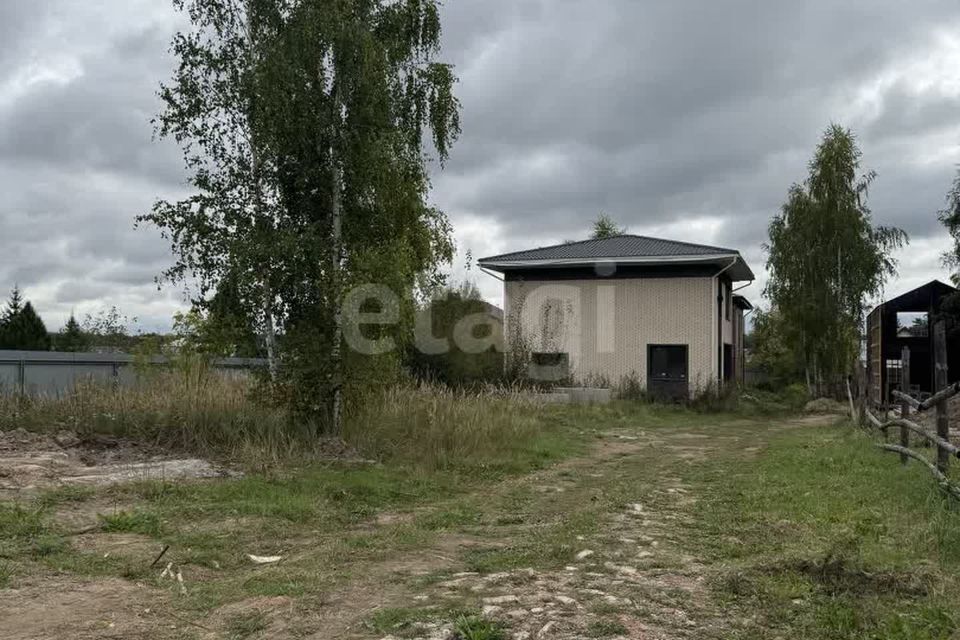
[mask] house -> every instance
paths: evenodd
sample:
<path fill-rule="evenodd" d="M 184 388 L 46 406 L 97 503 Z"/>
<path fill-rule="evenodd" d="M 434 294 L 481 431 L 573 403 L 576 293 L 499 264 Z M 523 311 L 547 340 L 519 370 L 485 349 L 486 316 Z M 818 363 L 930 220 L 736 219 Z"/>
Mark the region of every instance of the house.
<path fill-rule="evenodd" d="M 934 392 L 933 332 L 929 330 L 933 319 L 939 316 L 943 299 L 957 291 L 956 287 L 934 280 L 877 306 L 867 317 L 867 384 L 871 401 L 879 407 L 891 403 L 891 391 L 901 389 L 903 365 L 903 347 L 910 347 L 910 392 L 920 396 Z M 952 330 L 947 342 L 948 382 L 960 381 L 960 340 L 954 340 Z"/>
<path fill-rule="evenodd" d="M 736 295 L 737 284 L 753 282 L 755 276 L 737 250 L 631 235 L 621 235 L 509 253 L 481 259 L 478 264 L 486 272 L 497 275 L 504 281 L 505 349 L 512 358 L 528 354 L 535 377 L 550 379 L 572 378 L 581 382 L 601 381 L 615 385 L 631 380 L 655 396 L 686 397 L 716 383 L 742 379 L 744 315 L 751 307 L 746 299 Z"/>

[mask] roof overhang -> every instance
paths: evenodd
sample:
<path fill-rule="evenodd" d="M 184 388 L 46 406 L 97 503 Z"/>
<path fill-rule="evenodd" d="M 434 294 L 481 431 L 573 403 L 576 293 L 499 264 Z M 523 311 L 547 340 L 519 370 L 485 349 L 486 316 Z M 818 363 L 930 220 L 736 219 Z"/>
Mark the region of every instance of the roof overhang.
<path fill-rule="evenodd" d="M 607 267 L 601 271 L 609 272 L 609 268 L 621 265 L 716 265 L 718 274 L 723 273 L 735 282 L 752 281 L 756 278 L 740 254 L 711 254 L 706 255 L 657 256 L 641 257 L 577 258 L 534 260 L 482 260 L 478 262 L 479 267 L 503 273 L 528 269 L 541 269 L 575 267 Z"/>
<path fill-rule="evenodd" d="M 736 294 L 733 298 L 733 304 L 739 308 L 748 311 L 754 308 L 747 298 Z"/>

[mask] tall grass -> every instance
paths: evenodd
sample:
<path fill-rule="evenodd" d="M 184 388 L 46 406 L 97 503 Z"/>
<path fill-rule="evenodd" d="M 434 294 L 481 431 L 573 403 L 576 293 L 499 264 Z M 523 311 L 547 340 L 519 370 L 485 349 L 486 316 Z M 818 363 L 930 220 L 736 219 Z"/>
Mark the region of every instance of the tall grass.
<path fill-rule="evenodd" d="M 548 448 L 560 444 L 545 437 L 545 423 L 539 416 L 539 405 L 518 390 L 491 387 L 478 391 L 453 390 L 446 387 L 426 384 L 397 386 L 374 392 L 352 411 L 345 424 L 344 439 L 364 455 L 382 461 L 401 461 L 432 469 L 500 467 L 529 464 L 532 458 L 551 456 Z"/>
<path fill-rule="evenodd" d="M 82 437 L 97 435 L 118 436 L 156 445 L 221 457 L 234 456 L 255 448 L 261 455 L 284 457 L 309 435 L 309 428 L 298 428 L 283 411 L 255 400 L 251 381 L 228 379 L 199 363 L 141 374 L 133 386 L 117 386 L 89 381 L 80 383 L 68 393 L 56 396 L 22 397 L 0 394 L 0 430 L 22 428 L 30 431 L 53 432 L 67 428 Z"/>
<path fill-rule="evenodd" d="M 318 437 L 317 425 L 295 421 L 285 410 L 261 401 L 262 394 L 252 381 L 226 379 L 203 365 L 191 364 L 141 375 L 136 384 L 128 387 L 89 383 L 81 384 L 65 395 L 30 398 L 0 394 L 0 430 L 21 429 L 52 433 L 66 428 L 85 438 L 97 435 L 117 436 L 219 459 L 234 459 L 259 465 L 308 459 L 320 450 L 329 451 L 331 439 Z M 553 455 L 549 450 L 558 441 L 541 441 L 543 422 L 538 416 L 537 405 L 516 390 L 492 388 L 476 391 L 453 390 L 443 386 L 412 383 L 378 389 L 367 389 L 351 403 L 341 436 L 345 443 L 365 458 L 413 465 L 431 470 L 471 467 L 506 467 Z"/>

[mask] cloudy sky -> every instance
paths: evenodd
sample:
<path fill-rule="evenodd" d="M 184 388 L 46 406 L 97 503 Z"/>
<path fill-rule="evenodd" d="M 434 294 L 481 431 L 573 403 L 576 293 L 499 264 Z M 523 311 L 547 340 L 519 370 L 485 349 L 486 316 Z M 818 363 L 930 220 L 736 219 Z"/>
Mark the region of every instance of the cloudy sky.
<path fill-rule="evenodd" d="M 469 248 L 476 257 L 587 236 L 590 221 L 602 210 L 636 233 L 739 248 L 760 274 L 766 226 L 792 182 L 800 180 L 821 132 L 832 120 L 854 129 L 860 139 L 867 167 L 879 173 L 869 198 L 876 222 L 903 226 L 913 238 L 910 250 L 901 256 L 901 278 L 889 285 L 890 294 L 905 291 L 933 277 L 945 278 L 938 256 L 950 243 L 935 218 L 960 160 L 960 7 L 955 0 L 808 0 L 802 3 L 753 0 L 448 0 L 444 10 L 445 58 L 457 65 L 464 131 L 445 170 L 435 172 L 433 201 L 451 216 L 462 253 Z M 80 315 L 115 305 L 149 329 L 165 327 L 183 301 L 177 289 L 158 289 L 153 279 L 172 259 L 155 229 L 133 229 L 133 217 L 148 210 L 155 199 L 185 193 L 179 151 L 171 145 L 153 141 L 150 119 L 158 110 L 156 87 L 173 69 L 167 46 L 179 19 L 165 0 L 0 1 L 0 289 L 19 284 L 54 329 L 74 310 Z M 500 301 L 498 282 L 473 270 L 470 275 L 490 300 Z M 758 299 L 763 277 L 748 293 Z M 463 275 L 462 256 L 453 271 Z"/>

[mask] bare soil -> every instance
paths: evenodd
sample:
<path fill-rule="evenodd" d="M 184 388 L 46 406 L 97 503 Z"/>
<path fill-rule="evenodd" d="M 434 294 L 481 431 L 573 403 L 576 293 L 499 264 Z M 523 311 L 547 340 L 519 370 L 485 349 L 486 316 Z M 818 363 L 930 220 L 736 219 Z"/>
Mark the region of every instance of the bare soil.
<path fill-rule="evenodd" d="M 232 474 L 227 469 L 201 459 L 178 457 L 163 449 L 130 440 L 100 436 L 81 438 L 71 431 L 61 431 L 54 435 L 34 433 L 19 429 L 10 431 L 0 431 L 0 499 L 19 492 L 63 486 L 98 486 L 138 480 L 155 479 L 174 480 L 223 477 Z"/>

